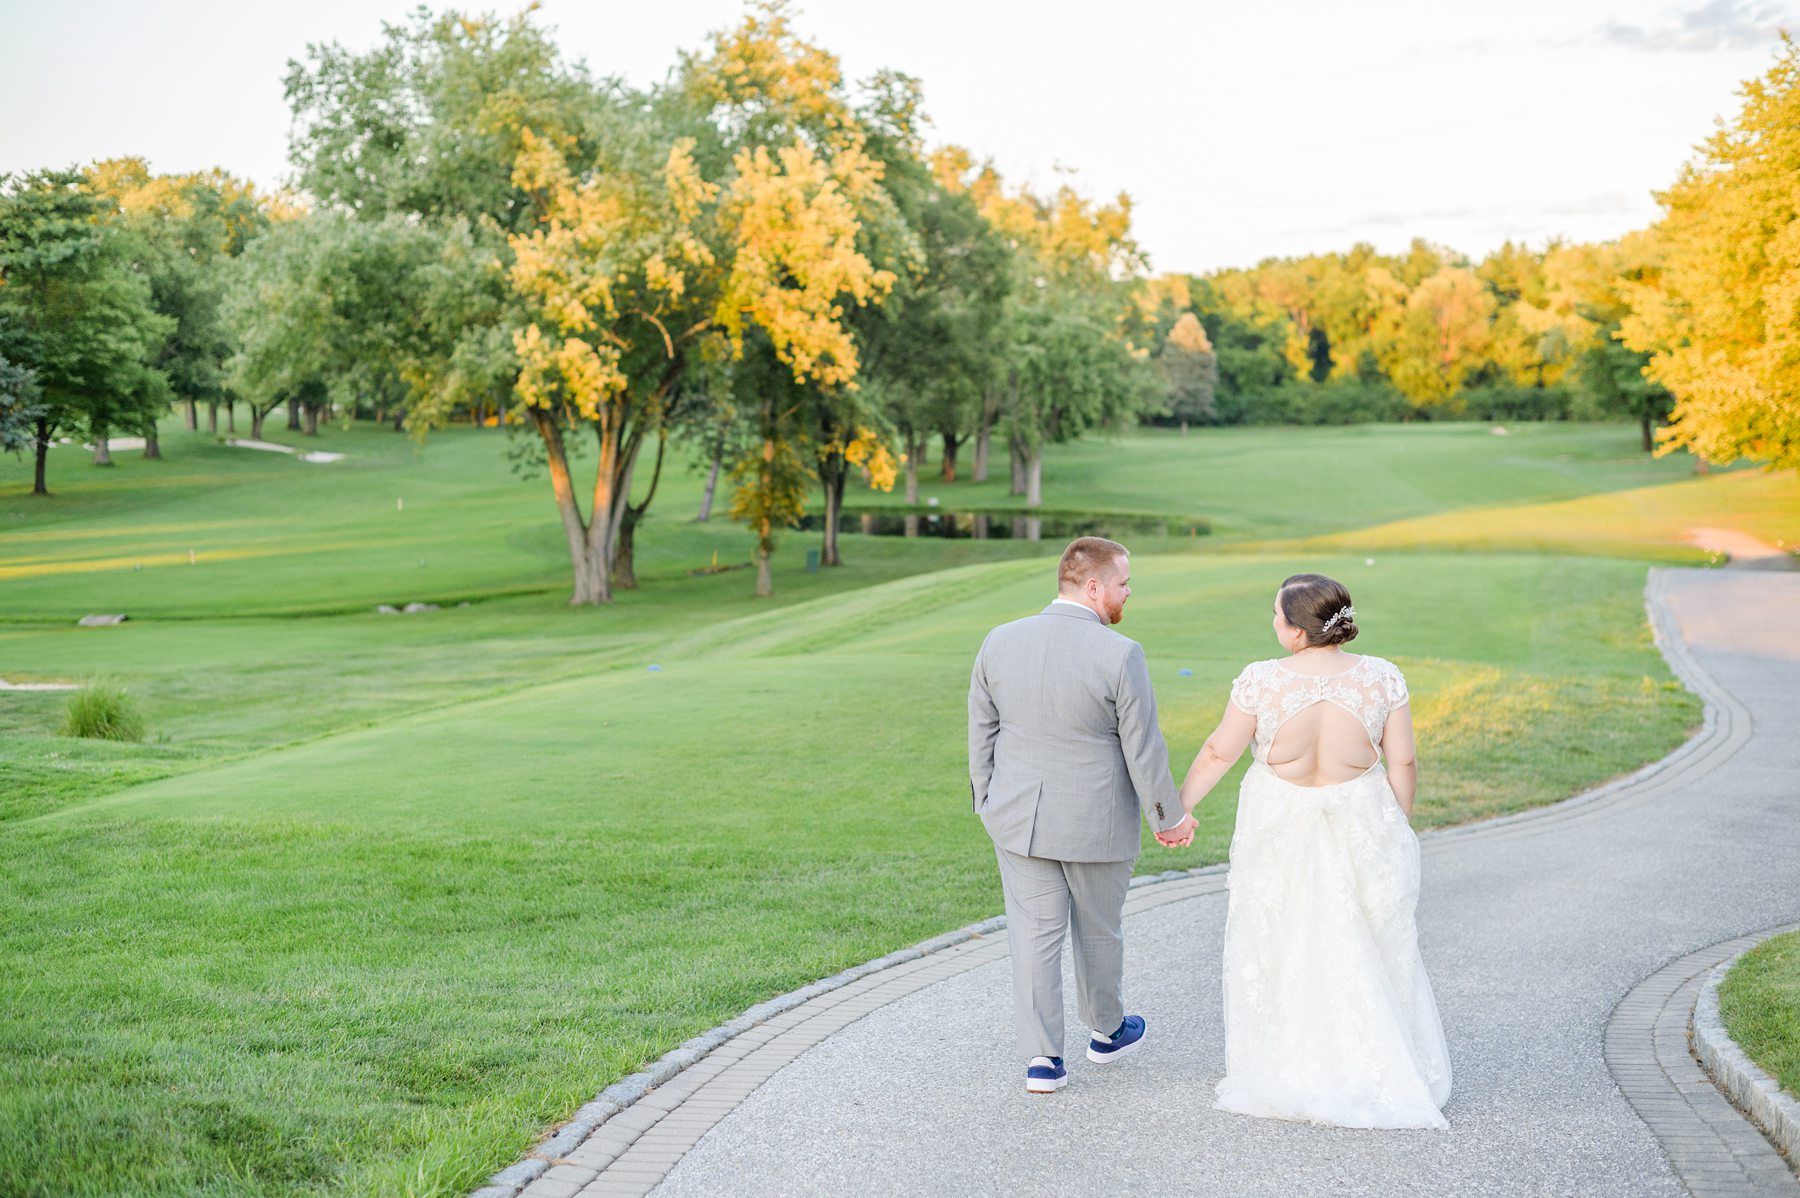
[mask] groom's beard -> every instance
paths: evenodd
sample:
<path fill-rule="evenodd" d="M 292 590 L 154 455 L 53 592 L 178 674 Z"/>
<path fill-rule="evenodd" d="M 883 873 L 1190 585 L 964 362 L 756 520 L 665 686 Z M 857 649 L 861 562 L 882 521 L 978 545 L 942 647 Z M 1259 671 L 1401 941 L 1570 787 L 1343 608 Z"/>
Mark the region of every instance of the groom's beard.
<path fill-rule="evenodd" d="M 1122 620 L 1124 601 L 1120 601 L 1115 604 L 1109 602 L 1103 603 L 1108 623 L 1116 625 Z"/>

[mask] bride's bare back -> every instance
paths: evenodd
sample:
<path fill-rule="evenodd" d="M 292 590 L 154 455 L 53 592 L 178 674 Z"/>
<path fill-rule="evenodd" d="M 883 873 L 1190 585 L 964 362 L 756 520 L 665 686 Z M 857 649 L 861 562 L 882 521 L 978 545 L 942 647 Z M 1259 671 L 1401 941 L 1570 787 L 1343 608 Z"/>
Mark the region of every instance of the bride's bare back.
<path fill-rule="evenodd" d="M 1307 787 L 1327 786 L 1349 781 L 1369 771 L 1379 759 L 1362 723 L 1343 709 L 1323 699 L 1299 711 L 1282 723 L 1267 752 L 1266 766 L 1284 781 Z"/>
<path fill-rule="evenodd" d="M 1249 746 L 1256 759 L 1282 780 L 1304 787 L 1324 787 L 1351 781 L 1373 770 L 1384 758 L 1390 783 L 1401 808 L 1410 815 L 1415 779 L 1415 749 L 1408 694 L 1401 671 L 1382 658 L 1332 651 L 1252 663 L 1234 680 L 1225 715 L 1198 755 L 1182 788 L 1182 801 L 1189 811 Z"/>
<path fill-rule="evenodd" d="M 1283 780 L 1306 787 L 1330 786 L 1352 780 L 1375 768 L 1390 732 L 1405 739 L 1409 761 L 1411 730 L 1405 681 L 1398 670 L 1384 659 L 1332 650 L 1303 659 L 1257 661 L 1245 669 L 1233 683 L 1230 704 L 1254 719 L 1254 751 L 1256 758 Z"/>

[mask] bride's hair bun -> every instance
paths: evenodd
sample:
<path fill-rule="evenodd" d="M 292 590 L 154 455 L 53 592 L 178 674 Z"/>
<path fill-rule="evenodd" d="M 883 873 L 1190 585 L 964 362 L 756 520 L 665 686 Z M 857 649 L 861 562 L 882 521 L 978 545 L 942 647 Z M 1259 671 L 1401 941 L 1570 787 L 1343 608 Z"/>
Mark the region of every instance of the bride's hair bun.
<path fill-rule="evenodd" d="M 1354 610 L 1348 590 L 1334 579 L 1318 574 L 1298 574 L 1285 579 L 1279 591 L 1277 601 L 1288 623 L 1305 631 L 1310 646 L 1340 645 L 1355 639 L 1358 634 Z"/>

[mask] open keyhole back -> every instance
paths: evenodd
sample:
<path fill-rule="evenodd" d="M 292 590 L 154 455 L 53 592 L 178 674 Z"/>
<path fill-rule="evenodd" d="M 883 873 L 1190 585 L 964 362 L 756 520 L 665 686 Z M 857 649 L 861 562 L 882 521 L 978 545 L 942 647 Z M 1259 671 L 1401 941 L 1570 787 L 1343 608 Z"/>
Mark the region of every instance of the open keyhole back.
<path fill-rule="evenodd" d="M 1266 754 L 1267 767 L 1285 781 L 1305 787 L 1323 787 L 1351 781 L 1372 770 L 1379 760 L 1379 751 L 1359 718 L 1328 698 L 1320 698 L 1290 715 L 1278 725 Z"/>
<path fill-rule="evenodd" d="M 1304 674 L 1279 659 L 1249 664 L 1232 685 L 1231 702 L 1257 720 L 1253 749 L 1256 759 L 1279 779 L 1301 787 L 1332 786 L 1352 781 L 1376 769 L 1382 758 L 1380 746 L 1389 712 L 1409 702 L 1404 679 L 1391 662 L 1369 655 L 1350 656 L 1352 665 L 1341 672 L 1323 675 Z"/>

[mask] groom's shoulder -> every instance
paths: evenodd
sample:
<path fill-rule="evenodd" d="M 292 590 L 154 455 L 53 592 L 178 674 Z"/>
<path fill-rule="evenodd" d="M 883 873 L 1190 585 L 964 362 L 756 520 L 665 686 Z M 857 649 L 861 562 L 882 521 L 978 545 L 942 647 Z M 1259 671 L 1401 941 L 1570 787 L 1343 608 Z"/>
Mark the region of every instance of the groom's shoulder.
<path fill-rule="evenodd" d="M 985 637 L 984 648 L 1004 646 L 1008 644 L 1040 642 L 1054 638 L 1065 643 L 1071 641 L 1122 654 L 1138 647 L 1136 642 L 1097 620 L 1073 618 L 1054 611 L 1039 611 L 994 627 Z"/>

